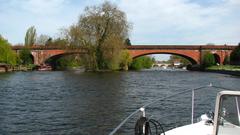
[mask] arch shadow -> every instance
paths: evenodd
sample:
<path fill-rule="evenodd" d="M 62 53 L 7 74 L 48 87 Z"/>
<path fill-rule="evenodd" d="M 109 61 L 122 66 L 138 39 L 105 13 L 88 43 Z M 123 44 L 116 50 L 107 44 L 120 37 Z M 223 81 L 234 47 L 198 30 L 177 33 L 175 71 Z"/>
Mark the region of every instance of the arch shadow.
<path fill-rule="evenodd" d="M 214 53 L 213 56 L 214 54 L 215 62 L 216 64 L 220 64 L 221 60 L 220 62 L 220 56 L 218 54 Z"/>
<path fill-rule="evenodd" d="M 34 60 L 35 60 L 33 55 L 31 53 L 30 55 L 31 63 L 34 64 Z"/>
<path fill-rule="evenodd" d="M 57 68 L 58 63 L 59 65 L 58 61 L 60 58 L 73 55 L 85 55 L 82 53 L 70 52 L 72 53 L 64 53 L 52 56 L 48 58 L 44 61 L 44 64 L 51 66 L 53 70 L 56 70 Z"/>

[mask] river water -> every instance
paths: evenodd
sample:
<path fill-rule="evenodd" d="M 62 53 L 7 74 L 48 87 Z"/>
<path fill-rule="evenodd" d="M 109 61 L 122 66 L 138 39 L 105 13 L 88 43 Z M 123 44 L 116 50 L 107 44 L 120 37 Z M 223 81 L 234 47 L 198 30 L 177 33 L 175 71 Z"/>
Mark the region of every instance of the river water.
<path fill-rule="evenodd" d="M 88 135 L 104 135 L 110 132 L 126 117 L 141 106 L 154 99 L 161 98 L 180 92 L 186 89 L 190 89 L 201 86 L 207 86 L 210 82 L 214 85 L 239 90 L 239 86 L 240 78 L 228 75 L 211 73 L 180 71 L 164 71 L 144 70 L 146 71 L 130 72 L 96 73 L 84 73 L 76 71 L 34 72 L 18 72 L 14 73 L 0 74 L 0 134 L 39 135 L 39 134 Z M 179 95 L 170 99 L 162 100 L 147 108 L 147 116 L 160 121 L 166 130 L 192 122 L 191 121 L 191 92 Z M 195 109 L 195 120 L 202 114 L 208 111 L 213 110 L 215 102 L 216 93 L 221 90 L 213 88 L 208 88 L 195 92 L 196 96 Z M 117 134 L 133 134 L 134 129 L 134 125 L 139 114 L 131 119 L 120 130 Z"/>

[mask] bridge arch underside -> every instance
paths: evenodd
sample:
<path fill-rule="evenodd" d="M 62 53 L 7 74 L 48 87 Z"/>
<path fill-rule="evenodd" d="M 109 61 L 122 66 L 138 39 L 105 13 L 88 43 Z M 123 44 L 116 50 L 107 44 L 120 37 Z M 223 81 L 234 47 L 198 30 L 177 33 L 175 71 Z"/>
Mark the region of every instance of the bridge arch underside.
<path fill-rule="evenodd" d="M 221 62 L 221 59 L 219 55 L 216 53 L 212 54 L 214 55 L 215 62 L 218 64 L 222 63 Z"/>
<path fill-rule="evenodd" d="M 167 54 L 180 56 L 186 59 L 193 65 L 199 64 L 199 60 L 196 55 L 197 55 L 199 54 L 195 54 L 187 55 L 190 53 L 179 52 L 163 51 L 158 51 L 154 52 L 150 52 L 140 53 L 133 55 L 133 59 L 143 56 L 147 55 L 158 54 Z"/>
<path fill-rule="evenodd" d="M 32 63 L 33 65 L 35 60 L 33 54 L 29 54 L 31 55 L 29 56 L 31 61 L 31 65 Z"/>
<path fill-rule="evenodd" d="M 70 53 L 64 53 L 55 55 L 50 57 L 45 60 L 44 64 L 48 64 L 49 65 L 54 69 L 56 69 L 56 68 L 58 64 L 58 60 L 63 57 L 69 56 L 80 55 L 84 55 L 81 53 L 74 52 Z"/>

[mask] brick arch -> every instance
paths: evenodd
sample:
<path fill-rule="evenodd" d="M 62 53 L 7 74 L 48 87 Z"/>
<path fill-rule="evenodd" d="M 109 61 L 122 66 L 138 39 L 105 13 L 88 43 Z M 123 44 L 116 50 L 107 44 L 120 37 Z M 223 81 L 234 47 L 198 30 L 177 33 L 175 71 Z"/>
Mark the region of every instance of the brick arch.
<path fill-rule="evenodd" d="M 57 64 L 57 60 L 61 58 L 62 57 L 70 55 L 78 54 L 82 54 L 82 55 L 86 53 L 76 52 L 65 52 L 61 53 L 58 54 L 54 55 L 53 55 L 45 59 L 46 60 L 42 63 L 50 65 L 53 69 L 56 69 Z"/>
<path fill-rule="evenodd" d="M 39 65 L 44 64 L 47 59 L 56 55 L 62 54 L 66 52 L 63 50 L 32 50 L 31 52 L 34 58 L 34 64 Z"/>
<path fill-rule="evenodd" d="M 210 51 L 210 52 L 217 57 L 214 58 L 219 57 L 219 61 L 220 63 L 218 64 L 223 64 L 225 59 L 225 57 L 230 57 L 232 50 L 224 51 L 226 50 L 217 50 L 213 51 Z"/>
<path fill-rule="evenodd" d="M 216 63 L 219 64 L 221 63 L 221 59 L 219 55 L 220 54 L 214 53 L 213 53 L 215 60 Z"/>
<path fill-rule="evenodd" d="M 62 52 L 64 53 L 60 53 L 55 55 L 49 56 L 49 57 L 45 59 L 44 63 L 50 59 L 57 59 L 65 56 L 77 54 L 82 54 L 84 53 L 76 52 Z"/>
<path fill-rule="evenodd" d="M 76 50 L 71 51 L 65 50 L 32 50 L 32 52 L 31 52 L 34 57 L 34 64 L 39 65 L 43 64 L 49 59 L 52 57 L 56 57 L 60 55 L 60 56 L 63 55 L 78 54 L 83 54 L 87 52 Z"/>
<path fill-rule="evenodd" d="M 198 64 L 200 64 L 200 58 L 199 60 L 200 53 L 199 51 L 187 50 L 131 50 L 129 51 L 132 57 L 135 58 L 146 55 L 155 54 L 171 54 L 180 56 L 185 58 L 189 60 L 193 65 Z"/>
<path fill-rule="evenodd" d="M 30 57 L 32 61 L 32 65 L 33 63 L 34 65 L 35 57 L 31 52 Z"/>

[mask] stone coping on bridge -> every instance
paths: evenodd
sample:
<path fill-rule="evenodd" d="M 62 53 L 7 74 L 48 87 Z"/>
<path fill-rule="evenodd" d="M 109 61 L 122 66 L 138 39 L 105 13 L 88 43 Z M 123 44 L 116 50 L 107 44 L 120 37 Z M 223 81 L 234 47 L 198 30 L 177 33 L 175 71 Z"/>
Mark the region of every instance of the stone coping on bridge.
<path fill-rule="evenodd" d="M 155 49 L 181 49 L 185 50 L 183 49 L 190 50 L 206 50 L 204 49 L 209 50 L 210 49 L 219 50 L 231 50 L 235 48 L 237 46 L 230 45 L 232 46 L 226 45 L 135 45 L 133 46 L 129 46 L 126 48 L 135 50 L 142 49 L 152 49 L 150 50 Z"/>
<path fill-rule="evenodd" d="M 222 49 L 227 50 L 231 50 L 238 46 L 236 45 L 130 45 L 132 46 L 127 46 L 127 49 L 133 50 L 144 49 L 185 49 L 194 50 L 198 50 L 203 49 L 201 50 L 213 49 L 218 50 Z M 68 49 L 72 49 L 70 48 L 67 48 L 52 46 L 35 45 L 31 47 L 30 48 L 30 49 L 35 50 L 50 50 L 61 49 L 61 50 Z M 12 49 L 15 50 L 20 50 L 24 48 L 24 46 L 16 45 L 18 46 L 12 46 Z M 78 48 L 72 48 L 73 49 L 80 49 Z"/>

